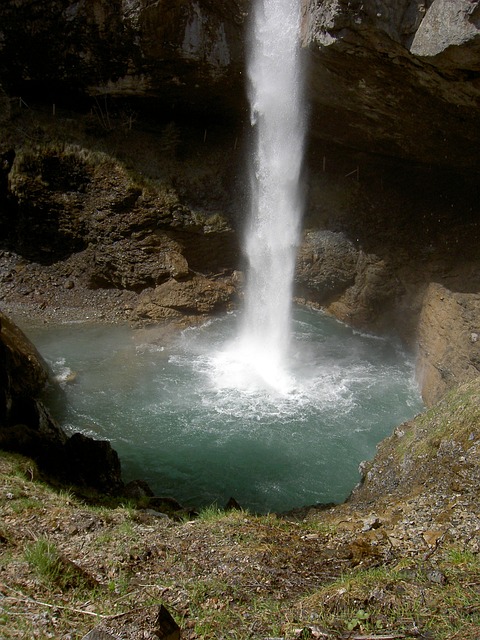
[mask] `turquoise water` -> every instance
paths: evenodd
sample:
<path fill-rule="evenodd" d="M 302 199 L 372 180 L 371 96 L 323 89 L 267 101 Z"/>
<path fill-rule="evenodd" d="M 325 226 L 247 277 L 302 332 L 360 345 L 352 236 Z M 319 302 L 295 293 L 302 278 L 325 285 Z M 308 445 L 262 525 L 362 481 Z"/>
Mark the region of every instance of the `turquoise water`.
<path fill-rule="evenodd" d="M 228 371 L 218 365 L 218 356 L 235 333 L 238 320 L 233 314 L 213 320 L 202 326 L 171 335 L 158 330 L 134 331 L 127 327 L 70 324 L 41 329 L 28 333 L 61 382 L 63 391 L 48 399 L 54 413 L 68 431 L 79 431 L 99 439 L 109 439 L 121 458 L 124 479 L 144 478 L 158 495 L 170 495 L 186 506 L 224 505 L 232 495 L 244 507 L 257 512 L 282 511 L 309 504 L 344 501 L 359 479 L 358 464 L 374 455 L 376 443 L 391 433 L 393 428 L 422 409 L 411 357 L 394 341 L 361 334 L 317 312 L 304 309 L 296 309 L 288 375 L 290 384 L 280 392 L 254 383 L 237 388 L 228 380 Z M 75 382 L 64 382 L 73 371 Z"/>

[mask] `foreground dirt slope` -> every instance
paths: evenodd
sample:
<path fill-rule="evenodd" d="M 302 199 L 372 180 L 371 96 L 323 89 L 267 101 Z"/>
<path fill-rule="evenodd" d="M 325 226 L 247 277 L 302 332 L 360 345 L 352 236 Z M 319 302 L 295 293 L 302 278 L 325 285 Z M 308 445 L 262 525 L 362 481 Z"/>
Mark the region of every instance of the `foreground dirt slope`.
<path fill-rule="evenodd" d="M 0 638 L 38 638 L 79 639 L 96 626 L 119 638 L 154 638 L 151 606 L 163 603 L 175 617 L 183 638 L 414 638 L 477 640 L 480 621 L 480 511 L 478 506 L 480 421 L 480 384 L 478 380 L 449 395 L 441 405 L 401 427 L 380 446 L 376 459 L 366 467 L 364 482 L 346 503 L 337 507 L 304 509 L 282 517 L 273 515 L 260 517 L 238 510 L 225 515 L 212 508 L 193 520 L 174 521 L 159 513 L 135 508 L 129 503 L 92 506 L 64 491 L 58 492 L 39 482 L 36 467 L 27 459 L 4 454 L 0 458 Z"/>

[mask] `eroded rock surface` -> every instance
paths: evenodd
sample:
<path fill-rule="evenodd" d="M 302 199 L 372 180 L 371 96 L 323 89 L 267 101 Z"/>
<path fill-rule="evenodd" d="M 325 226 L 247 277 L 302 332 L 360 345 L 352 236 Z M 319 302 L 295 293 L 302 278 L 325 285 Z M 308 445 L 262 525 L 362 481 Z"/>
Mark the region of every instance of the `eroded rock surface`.
<path fill-rule="evenodd" d="M 42 307 L 83 306 L 88 293 L 98 311 L 111 318 L 111 304 L 120 312 L 120 318 L 125 319 L 136 304 L 136 294 L 171 282 L 156 292 L 156 306 L 151 304 L 149 312 L 136 315 L 156 322 L 169 316 L 162 311 L 155 315 L 154 308 L 178 307 L 186 316 L 190 312 L 196 316 L 226 306 L 235 290 L 208 276 L 231 272 L 237 261 L 236 239 L 225 218 L 186 206 L 180 201 L 177 191 L 166 183 L 142 184 L 117 161 L 105 154 L 93 153 L 84 148 L 68 145 L 61 149 L 49 147 L 16 155 L 10 172 L 7 195 L 8 206 L 0 216 L 6 232 L 6 244 L 12 251 L 5 255 L 3 280 L 13 285 L 4 296 L 5 301 L 21 304 L 22 300 L 33 298 Z M 180 302 L 160 301 L 161 291 L 171 298 L 173 280 L 177 289 L 191 292 Z M 205 290 L 211 295 L 211 302 L 198 303 L 199 298 L 206 299 Z M 206 275 L 196 276 L 197 270 Z"/>
<path fill-rule="evenodd" d="M 43 85 L 43 92 L 52 96 L 62 93 L 71 96 L 81 94 L 157 98 L 164 105 L 175 103 L 180 110 L 188 110 L 189 106 L 204 112 L 219 113 L 229 104 L 243 100 L 242 91 L 243 28 L 248 2 L 241 0 L 226 0 L 215 2 L 174 0 L 168 3 L 143 0 L 95 0 L 91 2 L 72 2 L 68 0 L 55 0 L 48 8 L 25 1 L 3 3 L 1 11 L 3 63 L 0 67 L 0 73 L 9 87 L 25 92 Z M 19 46 L 19 35 L 26 26 L 30 36 L 28 47 Z M 98 103 L 98 110 L 107 119 L 108 114 L 104 104 Z"/>
<path fill-rule="evenodd" d="M 480 37 L 480 8 L 477 2 L 462 0 L 453 3 L 447 0 L 435 0 L 428 9 L 415 34 L 410 50 L 414 55 L 430 58 L 434 65 L 444 68 L 450 68 L 479 69 Z"/>
<path fill-rule="evenodd" d="M 312 230 L 306 232 L 301 246 L 297 255 L 296 274 L 297 294 L 303 298 L 321 304 L 326 304 L 337 294 L 344 292 L 354 281 L 356 276 L 359 253 L 352 242 L 348 240 L 344 234 L 327 231 L 316 231 Z"/>
<path fill-rule="evenodd" d="M 404 0 L 400 2 L 373 0 L 362 1 L 332 0 L 326 1 L 312 0 L 304 10 L 304 44 L 309 49 L 312 59 L 308 76 L 309 96 L 313 106 L 311 124 L 314 137 L 371 152 L 441 164 L 473 167 L 477 157 L 478 133 L 473 131 L 478 107 L 479 90 L 476 78 L 479 63 L 478 48 L 478 2 L 463 2 Z"/>
<path fill-rule="evenodd" d="M 202 276 L 196 275 L 189 280 L 179 281 L 172 279 L 157 287 L 153 291 L 147 290 L 140 297 L 138 303 L 132 314 L 132 321 L 157 321 L 166 319 L 183 321 L 194 318 L 201 318 L 219 311 L 226 311 L 235 291 L 233 285 L 222 282 L 214 282 Z"/>
<path fill-rule="evenodd" d="M 453 3 L 448 0 L 310 0 L 303 5 L 302 36 L 308 64 L 307 78 L 311 133 L 314 140 L 333 141 L 349 147 L 422 161 L 467 167 L 476 161 L 479 136 L 476 124 L 478 109 L 478 3 L 465 0 Z M 86 3 L 57 0 L 47 8 L 23 0 L 3 3 L 0 11 L 2 64 L 0 74 L 4 88 L 10 95 L 32 95 L 41 87 L 43 98 L 55 103 L 63 96 L 82 96 L 95 109 L 103 127 L 109 128 L 111 113 L 104 96 L 152 100 L 161 112 L 174 108 L 178 114 L 188 114 L 189 120 L 214 116 L 247 122 L 245 56 L 246 34 L 252 11 L 251 0 L 196 1 L 150 2 L 146 0 L 96 0 Z M 127 120 L 138 105 L 121 107 Z M 26 28 L 30 35 L 28 47 L 19 46 Z"/>

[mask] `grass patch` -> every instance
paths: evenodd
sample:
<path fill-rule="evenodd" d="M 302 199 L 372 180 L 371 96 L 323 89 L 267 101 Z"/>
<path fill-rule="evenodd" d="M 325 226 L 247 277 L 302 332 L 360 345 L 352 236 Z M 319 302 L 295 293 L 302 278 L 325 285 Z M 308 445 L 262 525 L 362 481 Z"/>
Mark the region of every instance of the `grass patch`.
<path fill-rule="evenodd" d="M 56 583 L 59 579 L 62 573 L 62 563 L 57 549 L 55 545 L 45 538 L 41 538 L 36 541 L 26 546 L 24 554 L 25 559 L 31 566 L 39 577 L 47 582 Z"/>
<path fill-rule="evenodd" d="M 396 633 L 445 640 L 458 637 L 464 640 L 478 640 L 478 630 L 480 626 L 480 561 L 477 554 L 452 549 L 446 551 L 444 560 L 434 566 L 403 562 L 394 568 L 382 567 L 348 574 L 299 601 L 299 611 L 302 618 L 309 618 L 322 627 L 335 630 L 343 635 L 352 632 L 363 634 Z M 438 584 L 434 576 L 441 576 Z"/>
<path fill-rule="evenodd" d="M 237 589 L 225 581 L 213 577 L 192 581 L 189 585 L 188 590 L 190 602 L 189 611 L 189 616 L 193 621 L 196 635 L 205 640 L 212 640 L 221 636 L 242 640 L 254 637 L 277 637 L 282 634 L 282 629 L 285 623 L 285 614 L 283 610 L 283 603 L 271 597 L 260 594 L 256 596 L 246 598 L 241 589 Z"/>
<path fill-rule="evenodd" d="M 197 517 L 198 520 L 202 522 L 215 522 L 221 520 L 227 516 L 226 512 L 215 504 L 212 504 L 201 509 Z"/>
<path fill-rule="evenodd" d="M 79 567 L 64 557 L 59 551 L 56 545 L 46 537 L 41 537 L 32 543 L 26 545 L 24 553 L 24 557 L 35 573 L 40 580 L 51 587 L 59 587 L 62 591 L 73 588 L 80 589 L 90 589 L 96 587 L 97 583 L 85 572 Z"/>
<path fill-rule="evenodd" d="M 410 428 L 406 429 L 396 448 L 398 455 L 402 458 L 408 455 L 413 458 L 424 456 L 431 457 L 435 455 L 443 441 L 449 440 L 459 444 L 466 451 L 478 441 L 480 420 L 480 380 L 474 380 L 448 393 L 442 401 L 416 418 L 410 424 Z"/>

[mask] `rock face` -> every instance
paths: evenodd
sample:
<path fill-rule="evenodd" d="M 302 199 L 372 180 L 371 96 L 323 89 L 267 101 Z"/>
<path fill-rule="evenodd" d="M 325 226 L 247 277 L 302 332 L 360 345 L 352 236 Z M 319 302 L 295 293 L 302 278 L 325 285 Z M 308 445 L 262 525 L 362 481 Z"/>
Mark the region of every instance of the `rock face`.
<path fill-rule="evenodd" d="M 344 234 L 327 231 L 318 231 L 312 230 L 305 233 L 304 240 L 297 255 L 296 276 L 298 295 L 319 304 L 327 304 L 336 294 L 343 293 L 355 280 L 359 254 L 352 242 L 347 239 Z"/>
<path fill-rule="evenodd" d="M 478 3 L 465 0 L 453 3 L 446 0 L 422 1 L 416 0 L 384 1 L 311 0 L 305 9 L 304 24 L 304 43 L 311 53 L 309 77 L 309 97 L 313 105 L 312 126 L 314 136 L 354 148 L 401 158 L 452 166 L 471 167 L 477 162 L 478 132 L 473 131 L 478 107 L 479 90 L 475 79 L 479 69 L 478 41 L 479 33 Z"/>
<path fill-rule="evenodd" d="M 314 139 L 338 143 L 352 148 L 428 162 L 465 167 L 474 164 L 480 135 L 476 124 L 479 90 L 475 79 L 479 69 L 478 42 L 478 3 L 467 0 L 341 0 L 309 0 L 303 4 L 303 42 L 308 60 L 308 97 L 311 108 L 311 134 Z M 179 113 L 188 113 L 189 119 L 233 116 L 245 120 L 247 115 L 245 96 L 245 36 L 252 5 L 250 0 L 152 2 L 148 0 L 91 0 L 87 2 L 56 0 L 47 8 L 24 0 L 6 1 L 0 9 L 2 63 L 0 76 L 3 87 L 11 95 L 33 96 L 40 87 L 49 102 L 61 101 L 63 96 L 83 96 L 107 124 L 109 114 L 106 102 L 89 100 L 91 95 L 154 100 L 158 111 L 174 108 Z M 29 34 L 28 47 L 20 44 L 25 31 Z"/>
<path fill-rule="evenodd" d="M 435 65 L 444 68 L 450 68 L 479 69 L 480 39 L 480 11 L 477 3 L 466 0 L 454 3 L 443 0 L 437 0 L 432 3 L 421 22 L 410 47 L 411 53 L 418 56 L 430 58 Z"/>
<path fill-rule="evenodd" d="M 426 293 L 419 322 L 418 337 L 418 345 L 419 353 L 417 367 L 417 373 L 422 389 L 423 396 L 427 404 L 431 405 L 438 401 L 448 389 L 480 376 L 480 294 L 453 292 L 438 284 L 432 283 Z"/>
<path fill-rule="evenodd" d="M 43 421 L 44 416 L 36 399 L 47 383 L 48 379 L 48 374 L 46 366 L 39 353 L 22 332 L 0 311 L 0 353 L 2 365 L 0 369 L 2 397 L 0 409 L 0 424 L 5 427 L 20 423 L 28 423 L 36 420 L 40 428 L 47 432 L 56 433 L 54 425 Z"/>
<path fill-rule="evenodd" d="M 90 0 L 86 2 L 72 2 L 68 0 L 54 0 L 46 10 L 27 1 L 4 3 L 0 10 L 3 60 L 0 75 L 11 92 L 22 95 L 43 85 L 44 93 L 54 100 L 63 94 L 77 94 L 154 97 L 171 106 L 174 102 L 182 111 L 192 107 L 206 113 L 221 113 L 226 107 L 225 100 L 234 104 L 242 93 L 243 26 L 248 2 L 236 0 L 209 2 L 174 0 L 168 3 L 145 0 Z M 20 46 L 19 33 L 26 27 L 29 37 L 29 47 Z"/>
<path fill-rule="evenodd" d="M 194 275 L 198 270 L 207 275 L 231 271 L 237 262 L 236 239 L 225 218 L 189 208 L 180 202 L 177 191 L 172 186 L 143 184 L 128 172 L 122 164 L 105 154 L 93 153 L 84 148 L 66 145 L 62 148 L 46 147 L 17 155 L 11 167 L 6 193 L 7 207 L 0 215 L 7 238 L 7 246 L 32 264 L 39 263 L 54 269 L 60 265 L 63 273 L 64 288 L 72 294 L 79 288 L 128 290 L 137 293 L 158 288 L 155 294 L 156 303 L 145 313 L 145 297 L 135 318 L 158 320 L 173 316 L 162 311 L 155 315 L 154 308 L 179 308 L 184 315 L 197 315 L 226 307 L 234 293 L 234 288 L 220 281 Z M 28 290 L 39 293 L 42 289 L 41 281 L 26 268 L 23 272 Z M 176 301 L 171 298 L 173 289 L 190 293 Z M 211 302 L 207 302 L 205 292 L 210 294 Z M 164 293 L 169 300 L 160 301 Z"/>
<path fill-rule="evenodd" d="M 144 320 L 157 321 L 164 319 L 170 319 L 180 320 L 186 316 L 196 315 L 200 318 L 226 308 L 234 293 L 234 286 L 224 283 L 215 283 L 202 276 L 197 275 L 186 281 L 179 281 L 172 279 L 157 287 L 152 291 L 145 291 L 141 296 L 133 315 L 132 320 L 146 321 Z"/>
<path fill-rule="evenodd" d="M 157 189 L 140 184 L 121 164 L 105 154 L 91 152 L 87 149 L 72 145 L 62 148 L 48 147 L 24 153 L 15 159 L 9 177 L 10 216 L 5 220 L 11 245 L 20 253 L 32 261 L 48 264 L 67 258 L 72 254 L 88 248 L 91 254 L 89 280 L 109 286 L 137 290 L 166 281 L 170 276 L 183 277 L 188 276 L 188 264 L 180 253 L 200 253 L 203 243 L 208 245 L 212 235 L 207 216 L 200 216 L 181 203 L 174 189 L 163 184 Z M 228 263 L 228 242 L 232 234 L 225 225 L 219 231 L 225 247 L 225 255 L 204 249 L 203 266 L 206 271 L 215 270 Z M 189 235 L 195 239 L 189 243 Z M 191 261 L 196 265 L 194 254 Z"/>

